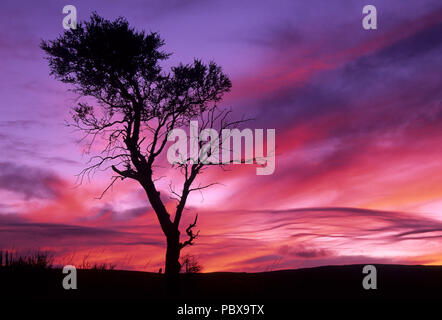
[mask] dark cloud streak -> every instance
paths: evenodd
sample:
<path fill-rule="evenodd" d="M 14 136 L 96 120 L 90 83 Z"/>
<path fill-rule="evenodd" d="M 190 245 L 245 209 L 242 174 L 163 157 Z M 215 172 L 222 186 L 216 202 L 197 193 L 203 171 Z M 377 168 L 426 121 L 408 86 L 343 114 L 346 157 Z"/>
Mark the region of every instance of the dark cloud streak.
<path fill-rule="evenodd" d="M 1 170 L 0 173 L 0 189 L 9 191 L 23 195 L 28 200 L 33 198 L 42 199 L 55 199 L 59 194 L 59 188 L 63 183 L 60 177 L 51 171 L 46 169 L 17 164 L 10 162 L 1 162 L 0 165 Z"/>

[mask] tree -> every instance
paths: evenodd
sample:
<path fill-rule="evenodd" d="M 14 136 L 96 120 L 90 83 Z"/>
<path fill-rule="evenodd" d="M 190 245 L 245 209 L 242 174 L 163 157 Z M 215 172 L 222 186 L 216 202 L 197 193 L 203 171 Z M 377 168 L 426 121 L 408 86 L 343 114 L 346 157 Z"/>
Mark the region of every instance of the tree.
<path fill-rule="evenodd" d="M 183 175 L 182 186 L 179 192 L 171 186 L 171 191 L 177 201 L 176 212 L 168 212 L 159 191 L 154 170 L 164 154 L 168 134 L 175 128 L 185 127 L 191 119 L 198 118 L 203 128 L 215 128 L 219 130 L 236 126 L 243 121 L 230 121 L 231 110 L 217 108 L 217 104 L 231 87 L 231 81 L 215 62 L 205 63 L 196 59 L 190 64 L 179 64 L 166 73 L 160 64 L 171 55 L 161 50 L 164 42 L 157 33 L 134 30 L 124 18 L 109 21 L 93 13 L 89 21 L 78 24 L 76 29 L 70 29 L 54 40 L 42 41 L 41 48 L 46 52 L 52 76 L 61 81 L 72 85 L 83 100 L 72 108 L 72 120 L 69 124 L 81 131 L 89 138 L 88 147 L 101 138 L 106 142 L 102 152 L 90 158 L 90 165 L 81 172 L 81 177 L 98 169 L 111 168 L 115 174 L 109 186 L 118 180 L 132 179 L 138 182 L 144 190 L 158 220 L 167 242 L 165 273 L 170 283 L 175 283 L 181 267 L 179 262 L 180 252 L 197 238 L 199 232 L 194 232 L 198 215 L 185 230 L 188 238 L 181 243 L 180 236 L 180 223 L 189 193 L 203 189 L 211 185 L 195 185 L 195 179 L 210 163 L 186 161 L 171 166 Z"/>
<path fill-rule="evenodd" d="M 203 268 L 196 257 L 194 255 L 186 254 L 181 259 L 182 270 L 181 271 L 185 273 L 199 273 Z"/>

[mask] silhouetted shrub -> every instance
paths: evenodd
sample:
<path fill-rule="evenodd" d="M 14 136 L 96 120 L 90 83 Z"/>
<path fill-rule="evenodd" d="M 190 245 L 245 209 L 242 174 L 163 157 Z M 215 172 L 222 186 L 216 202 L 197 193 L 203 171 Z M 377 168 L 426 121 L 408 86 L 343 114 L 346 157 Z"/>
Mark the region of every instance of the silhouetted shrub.
<path fill-rule="evenodd" d="M 0 250 L 0 268 L 15 269 L 47 269 L 52 268 L 53 262 L 54 260 L 53 255 L 46 251 L 41 251 L 37 250 L 32 252 L 26 253 L 21 253 L 8 250 Z"/>
<path fill-rule="evenodd" d="M 79 265 L 75 266 L 79 269 L 92 270 L 114 270 L 116 266 L 116 264 L 109 263 L 105 262 L 91 262 L 89 259 L 89 254 L 88 254 L 83 257 L 82 261 Z"/>

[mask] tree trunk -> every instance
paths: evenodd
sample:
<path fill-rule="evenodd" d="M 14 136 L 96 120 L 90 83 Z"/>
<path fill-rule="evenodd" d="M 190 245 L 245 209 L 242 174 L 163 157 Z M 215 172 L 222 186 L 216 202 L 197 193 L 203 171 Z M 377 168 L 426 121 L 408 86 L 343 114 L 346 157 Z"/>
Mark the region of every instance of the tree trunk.
<path fill-rule="evenodd" d="M 181 267 L 179 260 L 181 247 L 180 249 L 179 237 L 180 235 L 179 231 L 175 231 L 168 235 L 167 236 L 167 247 L 166 256 L 165 273 L 167 285 L 167 291 L 168 295 L 179 295 L 179 274 Z"/>

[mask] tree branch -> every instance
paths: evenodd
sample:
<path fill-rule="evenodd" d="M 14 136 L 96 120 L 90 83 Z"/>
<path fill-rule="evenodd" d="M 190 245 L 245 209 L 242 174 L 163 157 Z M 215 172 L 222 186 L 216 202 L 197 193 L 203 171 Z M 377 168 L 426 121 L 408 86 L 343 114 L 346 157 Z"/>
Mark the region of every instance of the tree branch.
<path fill-rule="evenodd" d="M 197 233 L 193 233 L 193 230 L 192 230 L 196 225 L 198 217 L 198 214 L 196 214 L 194 221 L 194 222 L 189 225 L 186 229 L 186 233 L 189 237 L 189 239 L 182 243 L 180 243 L 180 245 L 181 249 L 188 245 L 193 245 L 193 241 L 199 236 L 199 232 L 200 232 L 198 229 Z"/>

